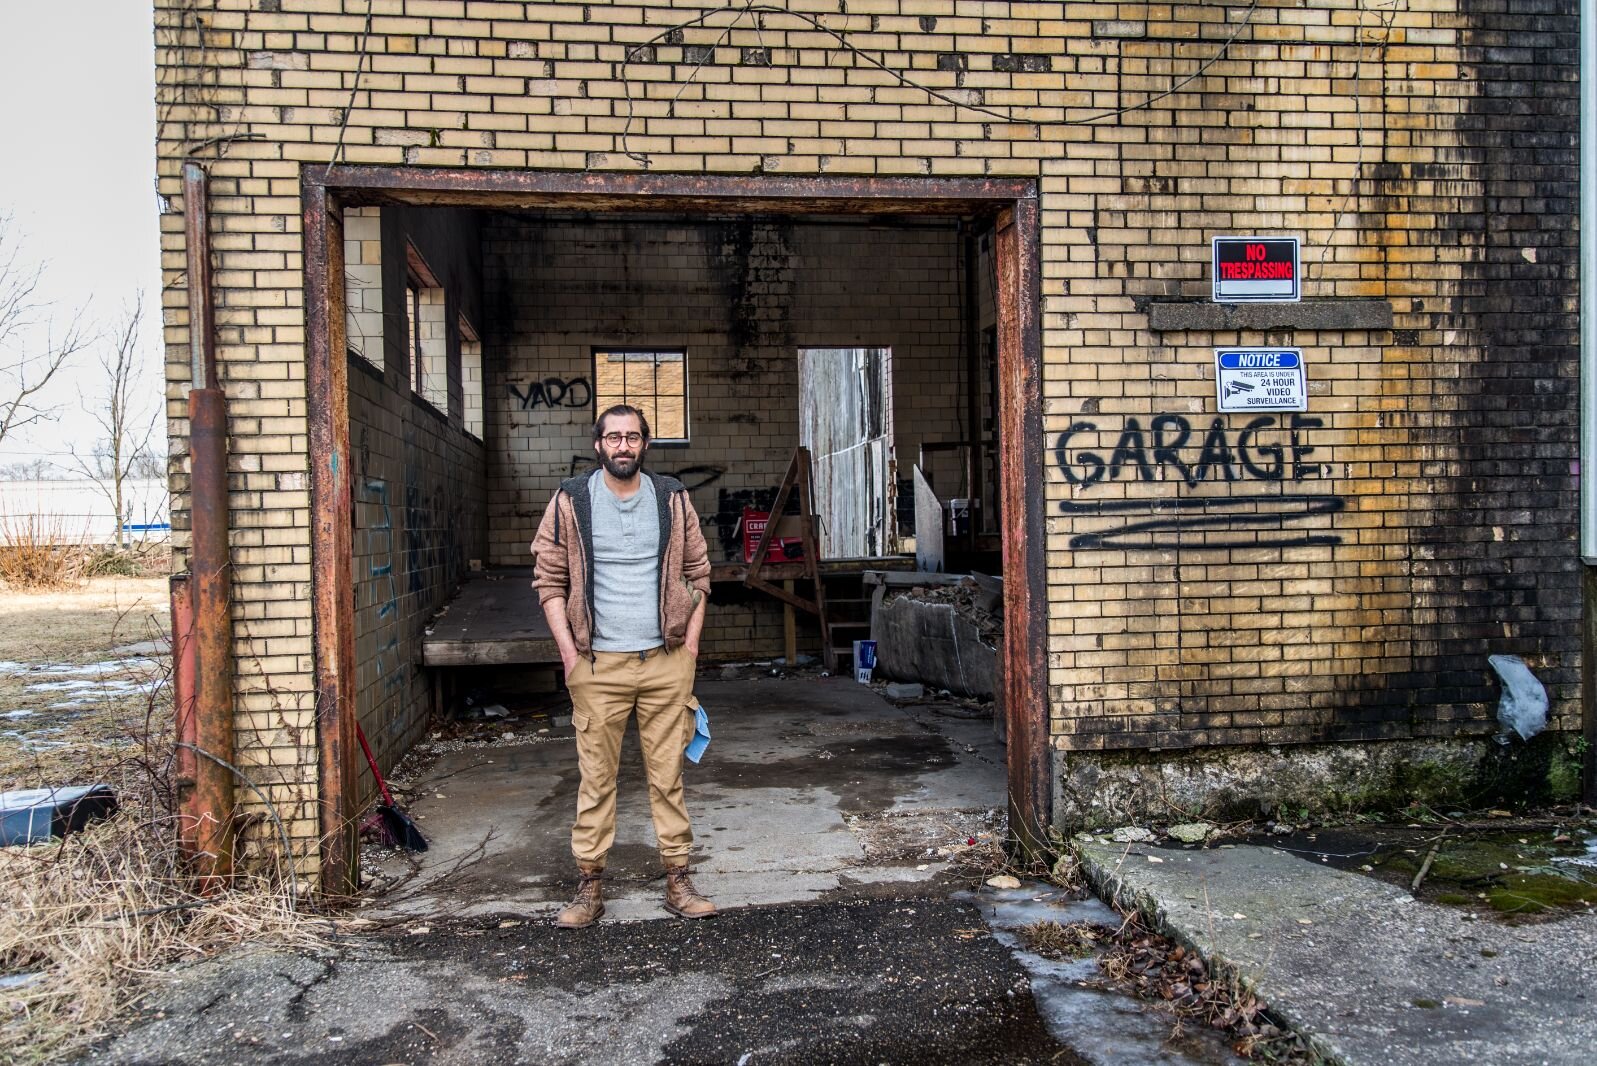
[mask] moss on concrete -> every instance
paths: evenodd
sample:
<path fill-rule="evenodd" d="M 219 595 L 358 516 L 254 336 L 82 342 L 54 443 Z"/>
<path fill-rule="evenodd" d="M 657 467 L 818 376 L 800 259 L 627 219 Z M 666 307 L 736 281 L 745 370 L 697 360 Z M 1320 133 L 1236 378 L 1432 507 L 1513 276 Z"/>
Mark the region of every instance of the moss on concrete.
<path fill-rule="evenodd" d="M 1207 749 L 1177 752 L 1057 752 L 1055 823 L 1065 833 L 1149 821 L 1206 819 L 1220 821 L 1271 818 L 1287 821 L 1323 820 L 1364 813 L 1401 811 L 1419 803 L 1434 808 L 1524 807 L 1571 801 L 1579 795 L 1582 758 L 1573 734 L 1544 734 L 1527 743 L 1516 740 L 1506 746 L 1486 737 L 1448 740 L 1399 740 L 1357 744 Z"/>

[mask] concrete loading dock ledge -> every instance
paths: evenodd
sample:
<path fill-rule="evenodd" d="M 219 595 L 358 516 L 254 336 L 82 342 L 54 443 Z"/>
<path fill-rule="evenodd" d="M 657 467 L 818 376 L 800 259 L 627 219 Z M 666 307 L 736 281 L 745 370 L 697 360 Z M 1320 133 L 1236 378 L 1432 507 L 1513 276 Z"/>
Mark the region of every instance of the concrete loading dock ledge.
<path fill-rule="evenodd" d="M 306 881 L 336 892 L 355 883 L 354 821 L 369 796 L 352 737 L 358 719 L 389 767 L 425 732 L 432 686 L 416 665 L 426 621 L 478 562 L 520 566 L 538 506 L 581 454 L 603 368 L 649 366 L 651 387 L 684 421 L 662 469 L 696 472 L 695 502 L 728 563 L 736 517 L 770 491 L 801 438 L 801 351 L 873 352 L 870 500 L 896 555 L 910 532 L 895 505 L 921 445 L 965 444 L 937 493 L 973 500 L 1001 557 L 1006 625 L 998 680 L 1008 727 L 1008 805 L 1018 837 L 1163 813 L 1168 777 L 1195 813 L 1244 814 L 1287 799 L 1335 809 L 1386 805 L 1393 797 L 1570 796 L 1580 783 L 1581 666 L 1576 544 L 1575 14 L 1573 5 L 1222 2 L 1182 7 L 851 0 L 846 10 L 412 0 L 158 0 L 155 16 L 174 550 L 235 626 L 199 674 L 222 721 L 205 723 L 280 814 Z M 1259 315 L 1211 312 L 1210 241 L 1224 235 L 1296 238 L 1304 301 Z M 1217 411 L 1215 349 L 1262 345 L 1302 352 L 1305 409 L 1241 416 Z M 1520 655 L 1549 688 L 1550 731 L 1528 747 L 1494 745 L 1492 654 Z M 768 655 L 782 640 L 780 608 L 732 594 L 719 600 L 705 649 L 712 660 Z M 225 401 L 222 449 L 198 450 L 183 398 L 198 385 Z M 248 829 L 242 851 L 276 848 L 267 829 Z"/>

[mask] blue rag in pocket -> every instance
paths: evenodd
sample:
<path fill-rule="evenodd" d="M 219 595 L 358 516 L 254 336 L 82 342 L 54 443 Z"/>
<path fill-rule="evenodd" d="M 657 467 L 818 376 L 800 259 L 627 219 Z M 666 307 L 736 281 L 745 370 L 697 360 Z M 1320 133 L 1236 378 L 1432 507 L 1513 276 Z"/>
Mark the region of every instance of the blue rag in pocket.
<path fill-rule="evenodd" d="M 684 751 L 685 757 L 690 761 L 697 764 L 710 743 L 711 738 L 707 713 L 701 704 L 695 707 L 695 731 Z"/>

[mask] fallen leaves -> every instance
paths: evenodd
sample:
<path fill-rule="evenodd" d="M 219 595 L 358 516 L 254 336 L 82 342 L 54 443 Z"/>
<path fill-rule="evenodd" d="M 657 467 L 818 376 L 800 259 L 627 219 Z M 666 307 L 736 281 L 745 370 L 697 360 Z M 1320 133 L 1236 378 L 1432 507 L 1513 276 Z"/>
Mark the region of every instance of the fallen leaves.
<path fill-rule="evenodd" d="M 1198 954 L 1145 927 L 1134 912 L 1113 938 L 1100 964 L 1106 975 L 1124 989 L 1144 999 L 1162 1004 L 1183 1021 L 1192 1020 L 1233 1034 L 1233 1049 L 1243 1056 L 1267 1055 L 1272 1062 L 1310 1062 L 1298 1039 L 1270 1021 L 1264 1003 L 1235 981 L 1216 979 Z"/>

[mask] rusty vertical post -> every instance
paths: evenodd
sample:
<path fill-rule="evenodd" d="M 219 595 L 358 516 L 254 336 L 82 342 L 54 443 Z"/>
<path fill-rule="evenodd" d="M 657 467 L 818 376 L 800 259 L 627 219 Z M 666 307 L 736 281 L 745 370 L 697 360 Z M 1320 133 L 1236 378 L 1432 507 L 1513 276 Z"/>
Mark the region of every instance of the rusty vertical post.
<path fill-rule="evenodd" d="M 1036 199 L 1021 199 L 1001 214 L 996 227 L 997 304 L 999 348 L 999 447 L 1005 603 L 1003 685 L 1006 720 L 1010 823 L 1013 842 L 1023 853 L 1034 855 L 1048 851 L 1047 832 L 1052 820 L 1052 766 L 1046 655 L 1048 601 L 1046 587 L 1041 364 L 1039 219 Z"/>
<path fill-rule="evenodd" d="M 233 763 L 234 731 L 232 670 L 231 567 L 228 540 L 226 405 L 220 389 L 193 389 L 189 396 L 191 467 L 191 523 L 190 582 L 192 591 L 195 733 L 200 754 L 195 763 L 194 805 L 198 818 L 195 830 L 197 871 L 206 882 L 219 882 L 232 875 L 234 783 L 232 773 L 223 763 Z"/>
<path fill-rule="evenodd" d="M 171 633 L 171 652 L 173 659 L 173 694 L 176 746 L 173 759 L 173 792 L 177 810 L 180 842 L 183 854 L 192 858 L 198 850 L 193 830 L 201 818 L 194 806 L 198 736 L 195 712 L 195 666 L 193 640 L 193 608 L 189 574 L 183 573 L 170 577 Z"/>
<path fill-rule="evenodd" d="M 190 159 L 184 164 L 183 175 L 186 263 L 192 389 L 210 388 L 215 384 L 215 336 L 209 237 L 208 174 L 200 163 Z"/>
<path fill-rule="evenodd" d="M 980 406 L 980 345 L 978 288 L 977 283 L 978 257 L 974 223 L 966 222 L 960 226 L 963 287 L 963 341 L 965 358 L 966 418 L 967 452 L 966 497 L 968 501 L 967 532 L 964 549 L 972 555 L 976 549 L 981 500 L 982 456 Z"/>
<path fill-rule="evenodd" d="M 1582 798 L 1587 806 L 1597 806 L 1597 567 L 1582 564 L 1582 668 L 1582 737 L 1584 741 L 1582 756 Z"/>
<path fill-rule="evenodd" d="M 191 713 L 189 722 L 178 720 L 192 738 L 191 763 L 193 785 L 184 812 L 183 840 L 191 842 L 194 871 L 205 888 L 216 888 L 232 875 L 234 798 L 233 762 L 234 738 L 231 590 L 227 489 L 227 419 L 225 397 L 217 387 L 208 218 L 208 178 L 202 166 L 192 160 L 184 166 L 185 220 L 192 387 L 188 399 L 190 462 L 190 537 L 189 574 L 191 639 L 185 652 L 192 664 Z"/>
<path fill-rule="evenodd" d="M 320 812 L 320 891 L 332 896 L 349 895 L 358 884 L 357 788 L 356 783 L 354 608 L 352 510 L 342 222 L 326 186 L 307 181 L 302 187 L 307 339 L 308 426 L 310 449 L 312 575 L 311 583 Z"/>

